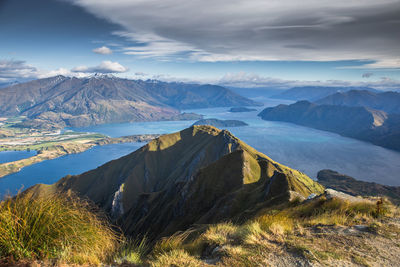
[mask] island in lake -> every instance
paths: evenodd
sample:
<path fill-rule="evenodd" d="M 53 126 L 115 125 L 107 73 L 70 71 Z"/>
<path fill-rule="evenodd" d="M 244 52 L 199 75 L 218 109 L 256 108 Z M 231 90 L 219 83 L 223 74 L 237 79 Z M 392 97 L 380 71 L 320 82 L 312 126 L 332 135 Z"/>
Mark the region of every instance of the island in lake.
<path fill-rule="evenodd" d="M 242 121 L 238 120 L 223 120 L 212 118 L 208 119 L 203 119 L 195 122 L 193 125 L 210 125 L 216 127 L 234 127 L 247 126 L 248 124 Z"/>
<path fill-rule="evenodd" d="M 235 112 L 233 113 L 240 112 L 248 112 L 257 111 L 256 109 L 244 107 L 233 107 L 228 111 L 231 112 Z"/>

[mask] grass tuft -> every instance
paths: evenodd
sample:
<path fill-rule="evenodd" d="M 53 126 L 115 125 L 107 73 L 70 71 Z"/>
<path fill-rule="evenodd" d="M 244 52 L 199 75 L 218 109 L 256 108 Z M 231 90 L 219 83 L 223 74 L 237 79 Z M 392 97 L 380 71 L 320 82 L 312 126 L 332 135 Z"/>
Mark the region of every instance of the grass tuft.
<path fill-rule="evenodd" d="M 144 236 L 144 237 L 140 239 L 130 240 L 125 240 L 120 246 L 119 250 L 114 257 L 115 259 L 114 261 L 118 264 L 130 264 L 139 265 L 143 264 L 146 256 L 149 252 L 150 250 L 150 246 L 149 244 L 146 236 Z"/>
<path fill-rule="evenodd" d="M 277 214 L 260 216 L 257 220 L 259 222 L 261 229 L 262 229 L 277 236 L 282 236 L 286 233 L 290 233 L 293 232 L 294 226 L 294 221 L 291 217 L 284 213 L 279 213 Z"/>
<path fill-rule="evenodd" d="M 104 216 L 94 211 L 93 207 L 88 202 L 63 194 L 59 194 L 48 197 L 29 198 L 18 195 L 0 202 L 0 258 L 7 261 L 31 261 L 38 260 L 96 265 L 108 261 L 118 245 L 120 237 L 113 229 Z"/>
<path fill-rule="evenodd" d="M 157 242 L 153 248 L 153 254 L 156 255 L 164 254 L 169 252 L 175 250 L 183 249 L 185 245 L 184 243 L 190 234 L 190 231 L 187 231 L 183 232 L 178 232 L 173 235 L 161 239 Z"/>
<path fill-rule="evenodd" d="M 178 250 L 172 250 L 168 252 L 165 252 L 159 255 L 155 258 L 155 260 L 150 263 L 150 266 L 155 267 L 176 266 L 187 266 L 196 267 L 207 266 L 207 264 L 206 264 L 195 257 L 190 255 L 185 251 L 181 249 L 176 249 Z"/>
<path fill-rule="evenodd" d="M 201 238 L 208 244 L 211 245 L 221 246 L 227 243 L 231 240 L 235 239 L 238 228 L 238 227 L 229 222 L 225 223 L 222 223 L 210 226 L 205 233 L 203 233 Z"/>

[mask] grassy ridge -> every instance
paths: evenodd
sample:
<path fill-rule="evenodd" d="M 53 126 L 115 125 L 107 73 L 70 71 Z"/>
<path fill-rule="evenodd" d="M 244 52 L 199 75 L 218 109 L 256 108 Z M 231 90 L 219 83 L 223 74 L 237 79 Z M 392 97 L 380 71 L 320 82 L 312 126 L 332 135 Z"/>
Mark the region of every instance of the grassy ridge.
<path fill-rule="evenodd" d="M 353 226 L 361 223 L 369 225 L 370 230 L 383 227 L 379 221 L 392 216 L 395 209 L 389 202 L 385 202 L 379 209 L 374 202 L 350 203 L 340 199 L 330 199 L 322 198 L 306 203 L 293 203 L 262 211 L 259 215 L 243 224 L 239 225 L 228 222 L 207 226 L 201 229 L 185 231 L 160 240 L 155 246 L 146 262 L 152 266 L 266 266 L 276 266 L 270 262 L 267 255 L 273 254 L 291 256 L 286 251 L 301 256 L 304 260 L 320 262 L 324 265 L 324 261 L 335 260 L 348 261 L 357 264 L 369 266 L 354 250 L 362 249 L 362 237 L 360 244 L 356 244 L 358 238 L 348 237 L 353 246 L 351 250 L 343 250 L 343 242 L 347 242 L 346 237 L 339 239 L 336 232 L 331 233 L 335 238 L 330 239 L 328 231 L 325 235 L 313 233 L 314 229 L 336 229 L 336 227 L 349 229 Z"/>
<path fill-rule="evenodd" d="M 271 263 L 267 255 L 282 255 L 290 258 L 293 253 L 307 261 L 323 263 L 332 259 L 368 266 L 367 261 L 357 252 L 363 249 L 364 238 L 352 237 L 338 237 L 338 233 L 326 231 L 322 235 L 320 229 L 332 229 L 336 225 L 347 229 L 361 223 L 368 225 L 369 231 L 386 236 L 391 236 L 395 233 L 400 233 L 400 227 L 389 232 L 382 222 L 399 212 L 388 202 L 384 201 L 379 207 L 373 202 L 362 202 L 352 203 L 339 199 L 328 199 L 322 197 L 306 202 L 292 202 L 264 210 L 243 224 L 227 222 L 210 225 L 199 225 L 194 228 L 161 239 L 155 243 L 148 243 L 146 237 L 128 241 L 115 231 L 104 216 L 96 212 L 89 203 L 65 194 L 58 194 L 43 198 L 37 195 L 33 198 L 27 195 L 5 200 L 0 205 L 0 263 L 29 262 L 39 260 L 47 264 L 59 264 L 57 263 L 96 265 L 111 263 L 125 266 L 126 263 L 143 266 L 264 266 Z M 350 242 L 351 250 L 342 250 L 343 242 Z M 312 231 L 319 229 L 317 233 Z"/>

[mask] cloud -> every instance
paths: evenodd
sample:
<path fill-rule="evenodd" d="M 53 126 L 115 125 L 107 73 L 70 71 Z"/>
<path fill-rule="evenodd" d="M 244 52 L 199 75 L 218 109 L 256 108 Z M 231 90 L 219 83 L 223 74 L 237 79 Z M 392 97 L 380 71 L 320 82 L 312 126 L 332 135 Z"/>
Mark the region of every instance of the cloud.
<path fill-rule="evenodd" d="M 257 87 L 267 87 L 279 89 L 286 89 L 294 86 L 295 82 L 276 78 L 268 77 L 261 76 L 257 74 L 242 72 L 237 73 L 228 73 L 223 76 L 218 80 L 214 81 L 214 83 L 227 86 L 256 88 Z"/>
<path fill-rule="evenodd" d="M 37 78 L 42 78 L 53 77 L 58 75 L 67 76 L 73 77 L 82 78 L 90 76 L 90 74 L 82 72 L 73 72 L 70 70 L 64 68 L 61 68 L 57 69 L 41 73 Z"/>
<path fill-rule="evenodd" d="M 296 0 L 267 1 L 263 0 L 246 1 L 242 0 L 195 0 L 182 2 L 177 0 L 116 0 L 112 1 L 102 0 L 70 0 L 75 4 L 98 16 L 122 26 L 123 30 L 113 33 L 130 40 L 134 44 L 124 49 L 124 53 L 138 57 L 173 58 L 197 61 L 282 60 L 330 61 L 335 60 L 368 60 L 376 62 L 364 67 L 369 68 L 400 68 L 400 36 L 397 30 L 400 26 L 400 0 L 365 0 L 359 1 L 337 0 L 304 0 L 301 4 Z"/>
<path fill-rule="evenodd" d="M 33 66 L 28 64 L 24 61 L 20 60 L 6 60 L 2 59 L 4 60 L 0 60 L 0 83 L 6 83 L 23 82 L 39 78 L 45 78 L 54 76 L 59 75 L 81 77 L 85 77 L 89 75 L 85 73 L 74 73 L 67 69 L 63 68 L 48 71 L 39 69 Z"/>
<path fill-rule="evenodd" d="M 120 64 L 121 63 L 109 61 L 103 61 L 102 63 L 97 66 L 91 67 L 83 66 L 79 66 L 72 69 L 71 70 L 72 72 L 81 73 L 120 73 L 127 72 L 128 68 L 125 67 Z"/>
<path fill-rule="evenodd" d="M 113 53 L 111 49 L 105 46 L 101 46 L 103 47 L 96 48 L 92 50 L 95 53 L 104 55 L 108 55 Z"/>
<path fill-rule="evenodd" d="M 362 76 L 362 78 L 369 78 L 373 76 L 374 74 L 370 72 L 366 72 L 368 73 L 363 73 Z"/>
<path fill-rule="evenodd" d="M 346 87 L 354 86 L 355 87 L 370 87 L 382 90 L 396 90 L 400 89 L 400 81 L 398 80 L 387 77 L 381 77 L 380 80 L 366 82 L 364 81 L 345 81 L 341 80 L 313 81 L 287 80 L 270 77 L 266 77 L 255 74 L 243 72 L 237 73 L 228 73 L 219 79 L 207 82 L 211 83 L 218 84 L 225 86 L 239 87 L 250 88 L 265 87 L 277 89 L 287 89 L 298 86 L 323 86 Z"/>
<path fill-rule="evenodd" d="M 134 75 L 137 76 L 148 76 L 149 74 L 142 72 L 135 72 Z"/>
<path fill-rule="evenodd" d="M 12 80 L 16 78 L 24 78 L 22 79 L 36 78 L 39 73 L 38 69 L 30 65 L 26 64 L 26 62 L 25 61 L 15 60 L 0 60 L 0 77 L 3 81 L 6 80 Z"/>
<path fill-rule="evenodd" d="M 400 90 L 400 81 L 389 77 L 381 77 L 379 80 L 366 82 L 356 81 L 330 80 L 325 81 L 313 80 L 308 81 L 300 80 L 288 80 L 264 76 L 253 73 L 241 72 L 235 73 L 227 73 L 219 78 L 212 78 L 190 79 L 168 75 L 154 75 L 148 78 L 168 82 L 183 82 L 188 83 L 211 84 L 215 84 L 223 86 L 245 88 L 250 88 L 259 89 L 268 88 L 286 90 L 294 87 L 305 86 L 319 86 L 342 87 L 370 87 L 385 91 L 396 90 Z"/>
<path fill-rule="evenodd" d="M 60 68 L 52 70 L 47 70 L 39 69 L 33 66 L 28 64 L 24 61 L 20 60 L 10 60 L 0 59 L 0 83 L 22 82 L 34 79 L 51 77 L 59 75 L 68 76 L 72 76 L 80 78 L 87 77 L 92 73 L 123 73 L 128 71 L 128 69 L 117 62 L 107 61 L 103 61 L 98 65 L 93 67 L 81 66 L 75 67 L 70 70 L 65 68 Z"/>

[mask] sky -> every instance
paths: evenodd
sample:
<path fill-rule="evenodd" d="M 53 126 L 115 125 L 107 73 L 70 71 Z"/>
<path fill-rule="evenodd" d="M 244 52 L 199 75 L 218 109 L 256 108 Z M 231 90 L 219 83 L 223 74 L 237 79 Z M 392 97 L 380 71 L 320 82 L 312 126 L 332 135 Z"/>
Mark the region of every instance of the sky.
<path fill-rule="evenodd" d="M 12 82 L 60 75 L 83 77 L 97 73 L 110 73 L 123 78 L 212 83 L 245 87 L 265 87 L 284 88 L 299 85 L 321 85 L 368 86 L 385 89 L 400 89 L 400 0 L 253 0 L 46 0 L 0 0 L 0 83 Z"/>

